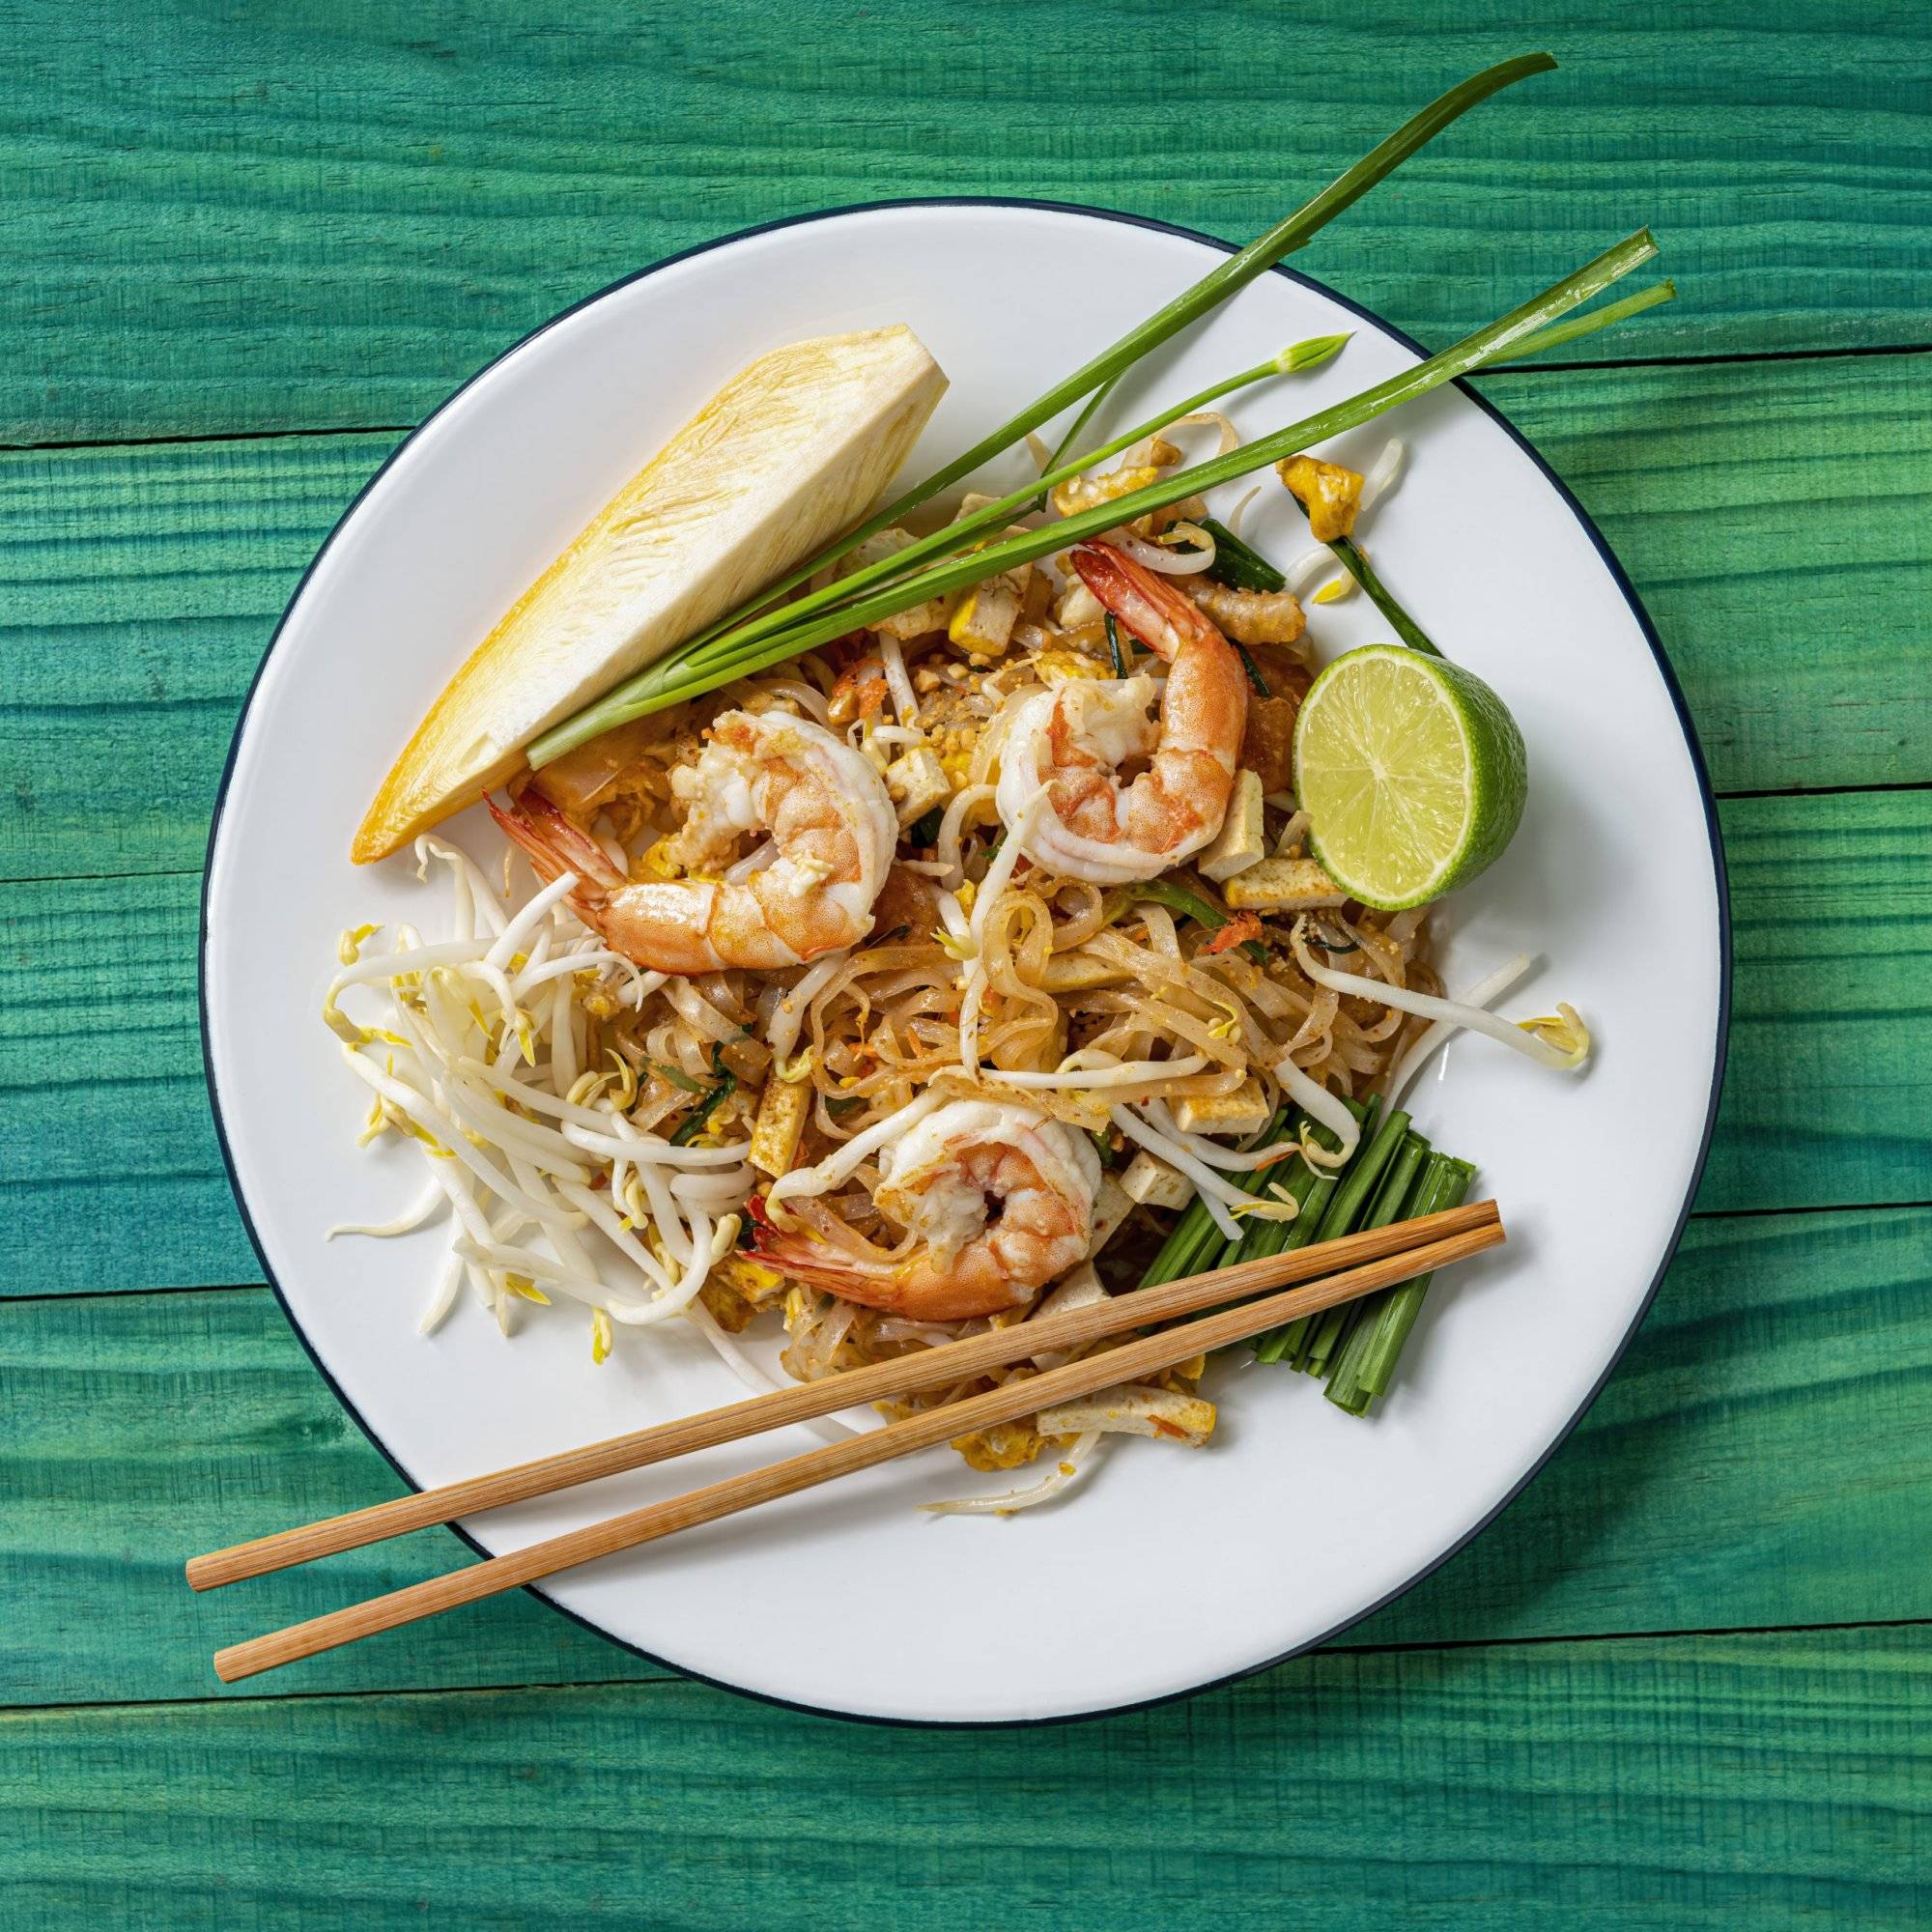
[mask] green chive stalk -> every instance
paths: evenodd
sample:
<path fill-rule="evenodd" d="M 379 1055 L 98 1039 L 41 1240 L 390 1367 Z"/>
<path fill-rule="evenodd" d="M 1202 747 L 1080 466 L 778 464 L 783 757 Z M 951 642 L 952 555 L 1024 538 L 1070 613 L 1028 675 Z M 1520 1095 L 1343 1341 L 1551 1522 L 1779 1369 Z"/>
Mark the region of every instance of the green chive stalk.
<path fill-rule="evenodd" d="M 1417 1318 L 1434 1275 L 1426 1274 L 1369 1298 L 1328 1382 L 1326 1398 L 1358 1416 L 1387 1391 L 1399 1357 Z M 1458 1207 L 1466 1198 L 1475 1171 L 1473 1164 L 1438 1153 L 1432 1153 L 1413 1188 L 1403 1218 L 1414 1218 Z"/>
<path fill-rule="evenodd" d="M 1337 1169 L 1317 1168 L 1304 1160 L 1287 1184 L 1300 1210 L 1294 1220 L 1260 1222 L 1245 1232 L 1240 1243 L 1230 1244 L 1219 1264 L 1269 1257 L 1299 1248 L 1326 1235 L 1328 1215 L 1336 1191 L 1350 1169 L 1347 1162 Z M 1344 1101 L 1358 1122 L 1359 1136 L 1354 1160 L 1359 1161 L 1375 1137 L 1381 1097 L 1373 1095 L 1368 1102 Z M 1340 1149 L 1339 1137 L 1301 1115 L 1305 1127 L 1317 1144 L 1332 1153 Z M 1253 1343 L 1259 1359 L 1278 1359 L 1260 1355 L 1270 1339 L 1287 1331 L 1278 1329 Z"/>
<path fill-rule="evenodd" d="M 1331 358 L 1350 340 L 1350 331 L 1297 342 L 1268 360 L 1214 385 L 1096 449 L 1069 462 L 1068 454 L 1094 415 L 1122 379 L 1118 375 L 1093 393 L 1052 453 L 1041 476 L 1027 492 L 1017 492 L 1003 504 L 1024 497 L 1019 508 L 1029 513 L 1044 510 L 1051 489 L 1124 448 L 1237 389 L 1277 375 L 1293 374 L 1317 367 Z M 986 506 L 974 518 L 960 523 L 981 525 L 992 520 L 994 506 Z"/>
<path fill-rule="evenodd" d="M 1674 279 L 1669 278 L 1610 303 L 1589 315 L 1568 319 L 1537 332 L 1517 345 L 1518 355 L 1535 355 L 1556 348 L 1675 298 L 1677 291 Z"/>
<path fill-rule="evenodd" d="M 1225 1264 L 1222 1250 L 1231 1247 L 1198 1195 L 1187 1206 L 1141 1280 L 1141 1287 L 1156 1286 Z M 1294 1138 L 1302 1117 L 1292 1108 L 1279 1108 L 1264 1132 L 1260 1145 L 1272 1146 Z M 1277 1169 L 1266 1166 L 1236 1176 L 1236 1183 L 1253 1195 L 1277 1174 Z"/>
<path fill-rule="evenodd" d="M 532 763 L 540 765 L 603 730 L 702 694 L 925 601 L 1104 533 L 1188 496 L 1202 493 L 1353 428 L 1498 357 L 1607 287 L 1657 252 L 1648 231 L 1638 231 L 1558 283 L 1438 355 L 1349 399 L 1254 442 L 1039 530 L 1025 532 L 895 582 L 887 588 L 761 639 L 727 649 L 700 645 L 660 661 L 527 748 Z"/>
<path fill-rule="evenodd" d="M 1353 1233 L 1381 1228 L 1406 1216 L 1406 1204 L 1431 1147 L 1428 1140 L 1412 1131 L 1406 1132 L 1375 1191 L 1373 1201 L 1348 1232 Z M 1352 1302 L 1325 1311 L 1316 1323 L 1293 1366 L 1321 1377 L 1360 1309 L 1360 1302 Z"/>
<path fill-rule="evenodd" d="M 1384 584 L 1351 538 L 1339 536 L 1329 541 L 1329 547 L 1347 571 L 1376 605 L 1405 644 L 1424 654 L 1439 657 L 1443 655 Z"/>
<path fill-rule="evenodd" d="M 1298 341 L 1268 359 L 1206 387 L 1072 461 L 1062 462 L 1058 454 L 1037 481 L 994 499 L 877 561 L 858 567 L 824 587 L 721 631 L 714 629 L 704 640 L 706 650 L 730 651 L 790 629 L 822 611 L 847 608 L 867 591 L 908 579 L 918 566 L 970 550 L 978 540 L 1007 527 L 1014 517 L 1028 513 L 1054 489 L 1211 403 L 1266 379 L 1319 367 L 1334 356 L 1350 338 L 1344 333 Z"/>
<path fill-rule="evenodd" d="M 1065 460 L 1093 418 L 1105 404 L 1126 372 L 1122 370 L 1092 392 L 1072 420 L 1052 452 L 1048 469 L 1056 468 Z M 1044 509 L 1047 494 L 1042 488 L 1033 501 L 1033 509 Z"/>
<path fill-rule="evenodd" d="M 1335 1238 L 1351 1232 L 1387 1165 L 1399 1150 L 1409 1123 L 1408 1114 L 1399 1111 L 1380 1120 L 1372 1132 L 1365 1122 L 1355 1155 L 1338 1178 L 1332 1178 L 1318 1215 L 1308 1215 L 1306 1230 L 1292 1245 Z M 1302 1317 L 1264 1336 L 1255 1347 L 1256 1360 L 1273 1364 L 1300 1349 L 1309 1334 L 1312 1318 Z M 1378 1095 L 1370 1103 L 1379 1112 Z"/>
<path fill-rule="evenodd" d="M 838 554 L 894 524 L 1008 448 L 1070 404 L 1116 382 L 1126 369 L 1294 251 L 1465 112 L 1504 87 L 1557 66 L 1552 56 L 1538 52 L 1500 63 L 1469 77 L 1427 106 L 1300 208 L 1028 405 L 978 443 L 931 474 L 860 526 L 759 594 L 760 603 L 804 582 Z"/>
<path fill-rule="evenodd" d="M 1238 589 L 1278 593 L 1286 586 L 1286 579 L 1280 571 L 1215 519 L 1204 517 L 1198 520 L 1200 528 L 1215 540 L 1215 557 L 1203 573 L 1212 580 Z"/>
<path fill-rule="evenodd" d="M 1582 317 L 1574 317 L 1539 331 L 1518 344 L 1518 355 L 1535 355 L 1584 336 L 1675 298 L 1675 281 L 1667 279 Z M 1349 536 L 1330 540 L 1329 547 L 1356 584 L 1369 596 L 1405 644 L 1426 654 L 1439 657 L 1443 655 L 1384 584 L 1363 553 Z M 1285 581 L 1269 568 L 1276 581 L 1272 585 L 1251 586 L 1280 588 Z M 1226 534 L 1214 526 L 1217 539 Z"/>

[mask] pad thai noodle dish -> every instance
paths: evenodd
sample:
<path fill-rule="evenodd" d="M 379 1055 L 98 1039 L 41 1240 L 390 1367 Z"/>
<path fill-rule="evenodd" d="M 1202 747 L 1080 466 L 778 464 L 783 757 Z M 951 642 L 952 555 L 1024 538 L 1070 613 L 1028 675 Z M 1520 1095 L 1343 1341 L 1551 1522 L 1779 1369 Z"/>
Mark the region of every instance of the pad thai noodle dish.
<path fill-rule="evenodd" d="M 1240 386 L 1336 391 L 1346 339 L 1305 341 L 1105 440 L 1106 413 L 1066 411 L 1058 446 L 1022 429 L 873 513 L 946 384 L 905 327 L 790 345 L 744 371 L 613 499 L 475 652 L 403 753 L 355 841 L 358 860 L 402 853 L 427 883 L 420 926 L 347 929 L 324 1011 L 367 1099 L 364 1142 L 415 1142 L 426 1185 L 398 1218 L 332 1233 L 396 1236 L 444 1216 L 449 1239 L 420 1321 L 579 1321 L 590 1364 L 694 1330 L 753 1388 L 821 1377 L 1290 1246 L 1455 1206 L 1475 1171 L 1460 1151 L 1435 1148 L 1401 1105 L 1420 1065 L 1459 1028 L 1561 1073 L 1586 1062 L 1591 1039 L 1573 1008 L 1510 1019 L 1491 1010 L 1532 962 L 1502 958 L 1480 983 L 1445 990 L 1432 952 L 1432 907 L 1500 856 L 1524 810 L 1524 748 L 1503 700 L 1395 599 L 1401 554 L 1364 548 L 1406 464 L 1400 440 L 1358 446 L 1356 469 L 1308 452 L 1436 381 L 1511 353 L 1648 251 L 1612 254 L 1419 370 L 1251 440 L 1216 403 Z M 1217 1420 L 1201 1361 L 956 1441 L 973 1471 L 1022 1472 L 989 1494 L 930 1507 L 1010 1514 L 1065 1490 L 1111 1433 L 1200 1447 Z M 1385 1393 L 1428 1282 L 1406 1283 L 1257 1339 L 1257 1357 L 1312 1374 L 1342 1412 L 1363 1416 Z M 1335 655 L 1321 645 L 1323 609 L 1346 596 L 1374 602 L 1391 639 Z M 1262 491 L 1300 536 L 1271 559 L 1241 538 Z M 980 469 L 1024 479 L 1004 497 L 950 488 Z M 979 1380 L 882 1406 L 900 1415 L 991 1386 Z M 1002 1384 L 1065 1360 L 1050 1351 L 992 1373 Z M 429 828 L 479 802 L 466 844 Z"/>

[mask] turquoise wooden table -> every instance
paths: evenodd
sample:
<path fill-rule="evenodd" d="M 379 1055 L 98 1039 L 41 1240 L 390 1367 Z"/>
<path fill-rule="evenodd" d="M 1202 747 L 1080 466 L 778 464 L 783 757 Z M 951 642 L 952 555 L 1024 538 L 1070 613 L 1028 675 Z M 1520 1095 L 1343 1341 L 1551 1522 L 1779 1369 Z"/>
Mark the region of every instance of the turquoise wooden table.
<path fill-rule="evenodd" d="M 516 0 L 13 4 L 0 71 L 0 1162 L 10 1264 L 0 1294 L 0 1921 L 9 1927 L 767 1926 L 1907 1926 L 1932 1916 L 1932 46 L 1922 7 L 1800 0 L 1545 7 L 1533 27 L 1498 5 L 841 5 L 579 2 L 547 22 Z M 225 1186 L 201 1084 L 194 985 L 197 887 L 210 806 L 242 693 L 308 555 L 397 439 L 470 371 L 554 311 L 664 254 L 756 220 L 883 196 L 990 191 L 1093 201 L 1246 240 L 1457 75 L 1541 44 L 1564 67 L 1488 104 L 1322 237 L 1299 264 L 1437 345 L 1647 219 L 1684 297 L 1641 325 L 1483 384 L 1578 492 L 1647 599 L 1690 698 L 1720 800 L 1736 923 L 1736 1006 L 1725 1103 L 1694 1220 L 1646 1325 L 1588 1420 L 1514 1507 L 1458 1559 L 1324 1651 L 1184 1704 L 1073 1727 L 964 1734 L 880 1731 L 791 1715 L 666 1676 L 519 1595 L 221 1693 L 207 1665 L 216 1644 L 446 1567 L 460 1550 L 441 1531 L 198 1601 L 179 1565 L 247 1523 L 299 1520 L 384 1498 L 394 1480 L 312 1371 L 260 1277 Z"/>

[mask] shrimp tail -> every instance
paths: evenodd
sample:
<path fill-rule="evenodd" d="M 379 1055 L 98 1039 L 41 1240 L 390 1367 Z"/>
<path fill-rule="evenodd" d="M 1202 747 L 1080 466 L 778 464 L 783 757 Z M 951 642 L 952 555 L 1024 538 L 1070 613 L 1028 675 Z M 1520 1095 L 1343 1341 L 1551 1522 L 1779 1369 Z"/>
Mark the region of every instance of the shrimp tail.
<path fill-rule="evenodd" d="M 781 1229 L 773 1220 L 763 1197 L 754 1195 L 747 1202 L 747 1213 L 753 1229 L 749 1257 L 793 1278 L 839 1294 L 867 1282 L 889 1278 L 892 1270 L 868 1264 L 811 1236 Z"/>
<path fill-rule="evenodd" d="M 1219 638 L 1219 634 L 1193 602 L 1173 585 L 1109 543 L 1095 542 L 1077 547 L 1072 555 L 1073 567 L 1094 598 L 1137 638 L 1164 660 L 1172 662 L 1182 643 Z"/>
<path fill-rule="evenodd" d="M 496 823 L 526 855 L 539 873 L 549 881 L 567 869 L 607 892 L 623 882 L 623 875 L 594 839 L 572 822 L 542 793 L 530 788 L 513 801 L 509 812 L 500 809 L 492 798 L 485 801 Z"/>

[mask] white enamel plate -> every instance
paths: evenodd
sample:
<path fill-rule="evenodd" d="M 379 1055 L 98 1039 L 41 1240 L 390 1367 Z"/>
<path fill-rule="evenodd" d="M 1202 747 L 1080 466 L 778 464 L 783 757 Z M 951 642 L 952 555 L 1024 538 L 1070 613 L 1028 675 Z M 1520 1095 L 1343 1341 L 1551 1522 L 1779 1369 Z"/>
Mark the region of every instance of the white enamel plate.
<path fill-rule="evenodd" d="M 918 1502 L 1009 1486 L 939 1450 L 554 1579 L 548 1598 L 618 1641 L 721 1684 L 821 1710 L 917 1721 L 1037 1720 L 1183 1693 L 1314 1644 L 1408 1586 L 1487 1522 L 1560 1440 L 1608 1374 L 1669 1257 L 1697 1179 L 1721 1069 L 1728 962 L 1720 855 L 1694 742 L 1641 610 L 1589 522 L 1507 424 L 1466 393 L 1447 389 L 1340 442 L 1359 468 L 1395 433 L 1410 445 L 1408 473 L 1363 531 L 1381 568 L 1444 647 L 1506 696 L 1529 745 L 1530 806 L 1508 856 L 1445 910 L 1447 982 L 1463 985 L 1521 949 L 1543 963 L 1506 1006 L 1524 1013 L 1567 998 L 1591 1021 L 1601 1052 L 1583 1078 L 1550 1074 L 1479 1037 L 1457 1040 L 1406 1101 L 1435 1144 L 1477 1161 L 1512 1230 L 1509 1248 L 1438 1281 L 1386 1404 L 1363 1423 L 1287 1369 L 1229 1365 L 1212 1383 L 1222 1426 L 1204 1452 L 1124 1437 L 1065 1499 L 1014 1520 L 927 1517 Z M 354 1149 L 366 1099 L 318 1015 L 340 928 L 366 920 L 440 925 L 447 895 L 416 884 L 412 861 L 352 867 L 349 838 L 402 741 L 466 654 L 595 508 L 735 369 L 781 341 L 904 321 L 929 345 L 952 383 L 906 473 L 931 469 L 1213 265 L 1215 243 L 1119 217 L 1022 204 L 909 204 L 830 215 L 742 236 L 623 283 L 535 334 L 468 385 L 401 447 L 326 544 L 277 632 L 239 727 L 210 852 L 202 970 L 208 1072 L 236 1187 L 270 1282 L 340 1398 L 409 1482 L 434 1485 L 736 1398 L 741 1389 L 696 1333 L 639 1330 L 596 1367 L 579 1310 L 535 1310 L 511 1341 L 468 1301 L 432 1339 L 415 1334 L 441 1230 L 388 1242 L 323 1239 L 333 1221 L 387 1218 L 421 1186 L 413 1148 Z M 1236 424 L 1258 435 L 1414 363 L 1413 347 L 1315 284 L 1273 272 L 1140 368 L 1106 418 L 1116 428 L 1303 336 L 1354 332 L 1334 362 L 1236 398 Z M 811 1444 L 794 1431 L 469 1521 L 476 1545 L 498 1552 Z M 1306 548 L 1306 527 L 1266 471 L 1243 534 L 1281 560 Z M 1323 655 L 1386 635 L 1360 596 L 1313 611 Z M 475 812 L 452 829 L 480 857 L 499 847 Z"/>

